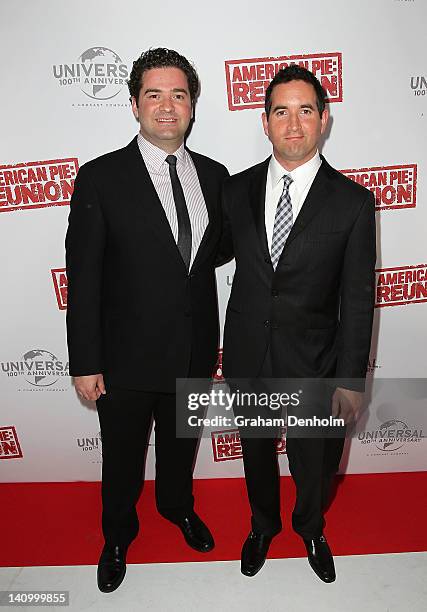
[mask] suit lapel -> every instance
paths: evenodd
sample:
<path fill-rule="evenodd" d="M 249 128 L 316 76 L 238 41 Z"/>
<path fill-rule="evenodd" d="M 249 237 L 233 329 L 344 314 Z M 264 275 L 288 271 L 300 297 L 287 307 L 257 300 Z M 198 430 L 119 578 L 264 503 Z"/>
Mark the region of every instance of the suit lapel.
<path fill-rule="evenodd" d="M 330 173 L 330 167 L 322 156 L 322 164 L 319 169 L 293 226 L 288 236 L 284 250 L 306 227 L 310 223 L 314 216 L 320 212 L 334 190 L 331 181 L 329 177 Z"/>
<path fill-rule="evenodd" d="M 191 269 L 195 268 L 198 264 L 203 256 L 203 253 L 207 245 L 215 221 L 217 196 L 218 190 L 216 185 L 211 185 L 211 177 L 207 170 L 203 166 L 202 158 L 193 154 L 193 152 L 188 149 L 186 149 L 193 161 L 198 177 L 208 214 L 208 224 L 206 228 L 201 241 L 192 265 Z"/>
<path fill-rule="evenodd" d="M 127 155 L 126 166 L 125 170 L 130 179 L 129 185 L 134 194 L 135 202 L 155 235 L 170 252 L 172 256 L 177 257 L 185 268 L 185 265 L 179 251 L 163 207 L 159 198 L 141 154 L 137 142 L 136 136 L 125 149 Z"/>
<path fill-rule="evenodd" d="M 265 227 L 265 198 L 267 175 L 270 158 L 255 167 L 251 183 L 249 187 L 249 198 L 252 211 L 253 217 L 264 258 L 270 258 Z"/>

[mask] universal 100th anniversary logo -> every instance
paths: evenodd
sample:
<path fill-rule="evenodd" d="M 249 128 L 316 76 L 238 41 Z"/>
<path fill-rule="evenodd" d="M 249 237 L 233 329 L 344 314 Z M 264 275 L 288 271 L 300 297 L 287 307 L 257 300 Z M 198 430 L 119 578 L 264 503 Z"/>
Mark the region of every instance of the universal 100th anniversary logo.
<path fill-rule="evenodd" d="M 69 365 L 67 361 L 59 358 L 51 352 L 43 348 L 35 348 L 25 352 L 20 359 L 11 361 L 4 361 L 0 362 L 1 375 L 14 380 L 18 380 L 20 385 L 19 391 L 65 391 L 69 386 Z"/>
<path fill-rule="evenodd" d="M 73 88 L 78 87 L 85 96 L 85 103 L 77 103 L 72 106 L 128 106 L 128 103 L 105 103 L 116 97 L 126 86 L 126 82 L 129 76 L 129 68 L 118 53 L 108 47 L 97 46 L 86 49 L 78 58 L 76 62 L 55 64 L 52 67 L 53 75 L 61 88 Z"/>
<path fill-rule="evenodd" d="M 358 439 L 361 444 L 366 446 L 372 452 L 368 452 L 368 456 L 391 455 L 397 455 L 408 454 L 408 448 L 415 444 L 418 444 L 425 438 L 423 430 L 420 428 L 410 426 L 405 422 L 399 419 L 391 419 L 380 424 L 375 430 L 363 431 L 358 434 Z"/>

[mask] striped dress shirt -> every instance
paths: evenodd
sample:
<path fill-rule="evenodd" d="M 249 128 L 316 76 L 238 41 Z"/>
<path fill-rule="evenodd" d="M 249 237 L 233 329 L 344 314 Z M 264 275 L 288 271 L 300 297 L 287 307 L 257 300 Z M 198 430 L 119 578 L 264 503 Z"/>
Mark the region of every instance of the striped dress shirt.
<path fill-rule="evenodd" d="M 207 209 L 194 163 L 183 143 L 174 154 L 177 159 L 177 173 L 182 186 L 191 224 L 192 236 L 192 247 L 190 268 L 194 260 L 201 242 L 209 220 Z M 169 223 L 175 242 L 178 240 L 178 222 L 169 171 L 169 164 L 165 161 L 168 154 L 148 141 L 139 133 L 137 139 L 138 145 L 142 156 Z"/>

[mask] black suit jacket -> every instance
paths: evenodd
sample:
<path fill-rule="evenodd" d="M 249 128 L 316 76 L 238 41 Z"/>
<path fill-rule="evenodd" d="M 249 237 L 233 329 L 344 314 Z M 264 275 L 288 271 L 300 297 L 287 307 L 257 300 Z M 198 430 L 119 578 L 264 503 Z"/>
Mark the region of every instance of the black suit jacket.
<path fill-rule="evenodd" d="M 136 138 L 127 146 L 82 165 L 76 178 L 66 239 L 66 260 L 68 283 L 67 329 L 70 370 L 72 376 L 103 373 L 108 383 L 113 386 L 151 391 L 174 392 L 175 377 L 188 377 L 191 359 L 191 376 L 209 377 L 215 364 L 218 344 L 218 316 L 214 266 L 221 229 L 220 193 L 223 180 L 229 174 L 224 166 L 206 157 L 189 151 L 195 165 L 208 211 L 209 222 L 189 274 L 180 255 L 165 214 L 138 147 Z"/>
<path fill-rule="evenodd" d="M 224 186 L 224 249 L 232 243 L 237 265 L 227 311 L 224 335 L 223 370 L 226 377 L 253 377 L 258 375 L 269 345 L 274 377 L 337 377 L 345 380 L 340 386 L 363 389 L 369 355 L 374 302 L 375 232 L 374 197 L 370 191 L 350 180 L 334 169 L 322 157 L 322 164 L 290 233 L 275 272 L 271 263 L 265 229 L 265 191 L 269 159 L 228 179 Z"/>

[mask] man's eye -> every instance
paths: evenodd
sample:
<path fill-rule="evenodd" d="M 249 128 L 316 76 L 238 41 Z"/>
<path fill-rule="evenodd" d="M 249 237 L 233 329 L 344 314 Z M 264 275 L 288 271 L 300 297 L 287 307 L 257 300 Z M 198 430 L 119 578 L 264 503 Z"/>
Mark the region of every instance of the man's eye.
<path fill-rule="evenodd" d="M 284 110 L 280 110 L 276 112 L 277 116 L 282 116 L 286 115 L 286 111 Z"/>
<path fill-rule="evenodd" d="M 301 110 L 302 114 L 307 115 L 311 114 L 311 109 L 305 108 L 307 109 L 303 109 Z"/>

